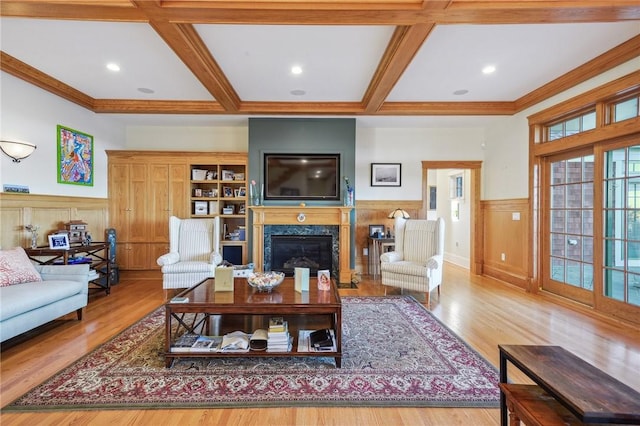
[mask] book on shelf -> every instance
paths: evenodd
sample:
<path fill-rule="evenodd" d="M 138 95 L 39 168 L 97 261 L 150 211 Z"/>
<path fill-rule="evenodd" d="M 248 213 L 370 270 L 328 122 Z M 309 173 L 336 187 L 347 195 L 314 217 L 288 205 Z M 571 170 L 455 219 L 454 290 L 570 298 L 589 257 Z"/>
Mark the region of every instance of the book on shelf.
<path fill-rule="evenodd" d="M 285 341 L 277 343 L 268 342 L 267 349 L 266 351 L 271 353 L 278 352 L 291 352 L 293 345 L 293 337 L 288 334 Z"/>
<path fill-rule="evenodd" d="M 200 335 L 189 333 L 187 333 L 177 338 L 173 345 L 171 347 L 170 352 L 190 352 L 193 345 L 196 341 Z"/>
<path fill-rule="evenodd" d="M 269 321 L 269 332 L 282 332 L 286 331 L 286 327 L 285 323 L 284 318 L 279 316 L 280 317 L 271 317 Z"/>
<path fill-rule="evenodd" d="M 193 344 L 191 348 L 191 352 L 217 352 L 220 348 L 222 341 L 222 336 L 208 336 L 200 335 L 197 339 Z"/>
<path fill-rule="evenodd" d="M 314 347 L 310 342 L 310 335 L 317 330 L 299 330 L 298 345 L 297 352 L 336 352 L 337 348 L 335 338 L 335 333 L 333 329 L 328 329 L 332 339 L 332 345 L 330 346 Z"/>

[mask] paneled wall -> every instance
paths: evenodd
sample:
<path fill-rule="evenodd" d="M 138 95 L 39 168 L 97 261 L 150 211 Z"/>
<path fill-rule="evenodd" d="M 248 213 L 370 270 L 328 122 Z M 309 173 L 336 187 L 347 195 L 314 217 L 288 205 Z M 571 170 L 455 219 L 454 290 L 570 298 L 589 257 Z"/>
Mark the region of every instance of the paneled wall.
<path fill-rule="evenodd" d="M 368 248 L 369 225 L 383 225 L 393 231 L 394 220 L 387 217 L 389 213 L 398 208 L 405 210 L 413 218 L 423 218 L 422 213 L 422 201 L 384 200 L 374 201 L 368 200 L 356 201 L 355 240 L 355 270 L 366 274 L 367 272 L 369 258 L 363 254 L 363 248 Z"/>
<path fill-rule="evenodd" d="M 25 224 L 39 225 L 38 238 L 38 245 L 48 245 L 47 235 L 54 232 L 65 228 L 65 223 L 71 220 L 82 220 L 88 224 L 88 230 L 94 241 L 104 241 L 104 233 L 107 226 L 108 212 L 108 200 L 104 198 L 77 197 L 25 194 L 0 193 L 0 242 L 1 248 L 9 248 L 17 246 L 30 247 L 31 235 L 25 228 Z"/>
<path fill-rule="evenodd" d="M 535 291 L 529 287 L 529 261 L 532 251 L 529 229 L 530 224 L 529 201 L 525 199 L 504 200 L 482 201 L 481 206 L 483 213 L 483 275 L 490 276 L 518 286 L 526 290 Z"/>

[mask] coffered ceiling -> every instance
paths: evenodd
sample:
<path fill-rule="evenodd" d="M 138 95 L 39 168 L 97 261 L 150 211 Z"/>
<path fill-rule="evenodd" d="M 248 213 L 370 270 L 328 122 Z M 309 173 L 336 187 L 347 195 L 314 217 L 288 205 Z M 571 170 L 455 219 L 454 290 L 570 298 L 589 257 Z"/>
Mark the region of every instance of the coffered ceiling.
<path fill-rule="evenodd" d="M 450 119 L 455 116 L 473 117 L 512 114 L 628 60 L 640 60 L 640 4 L 637 0 L 613 1 L 472 0 L 302 1 L 298 0 L 216 1 L 197 0 L 189 1 L 5 1 L 0 2 L 1 70 L 98 113 L 113 114 L 129 123 L 178 120 L 185 122 L 253 116 L 358 116 L 382 120 L 393 117 Z M 107 63 L 119 64 L 119 72 L 107 70 Z M 496 68 L 492 75 L 481 72 L 489 64 Z M 293 65 L 301 67 L 301 74 L 291 73 Z"/>

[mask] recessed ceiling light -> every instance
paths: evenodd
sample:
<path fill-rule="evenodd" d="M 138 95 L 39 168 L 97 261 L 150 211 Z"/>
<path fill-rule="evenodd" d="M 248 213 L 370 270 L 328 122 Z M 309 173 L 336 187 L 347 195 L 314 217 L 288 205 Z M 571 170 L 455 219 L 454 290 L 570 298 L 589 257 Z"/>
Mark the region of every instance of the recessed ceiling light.
<path fill-rule="evenodd" d="M 302 96 L 306 94 L 306 92 L 304 90 L 300 89 L 294 89 L 296 90 L 292 90 L 290 93 L 295 96 Z"/>
<path fill-rule="evenodd" d="M 138 88 L 137 90 L 142 93 L 149 94 L 155 93 L 155 91 L 154 90 L 149 88 L 141 87 L 142 88 Z"/>
<path fill-rule="evenodd" d="M 491 74 L 495 72 L 496 71 L 496 67 L 493 65 L 486 65 L 482 70 L 483 73 L 486 74 Z"/>
<path fill-rule="evenodd" d="M 293 66 L 292 65 L 291 72 L 292 74 L 297 75 L 301 74 L 302 72 L 302 67 L 297 65 Z"/>
<path fill-rule="evenodd" d="M 108 63 L 106 66 L 108 70 L 116 72 L 120 71 L 120 67 L 118 64 L 114 63 Z"/>
<path fill-rule="evenodd" d="M 454 95 L 464 95 L 468 93 L 470 91 L 466 89 L 460 89 L 453 92 Z"/>

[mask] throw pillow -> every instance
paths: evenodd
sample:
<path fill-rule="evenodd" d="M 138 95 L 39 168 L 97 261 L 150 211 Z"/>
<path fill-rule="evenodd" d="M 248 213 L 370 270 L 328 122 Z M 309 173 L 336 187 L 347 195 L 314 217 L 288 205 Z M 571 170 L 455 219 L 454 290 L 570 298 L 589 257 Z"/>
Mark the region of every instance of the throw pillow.
<path fill-rule="evenodd" d="M 6 250 L 0 250 L 0 287 L 29 282 L 42 281 L 40 274 L 36 270 L 23 248 L 19 247 Z"/>

